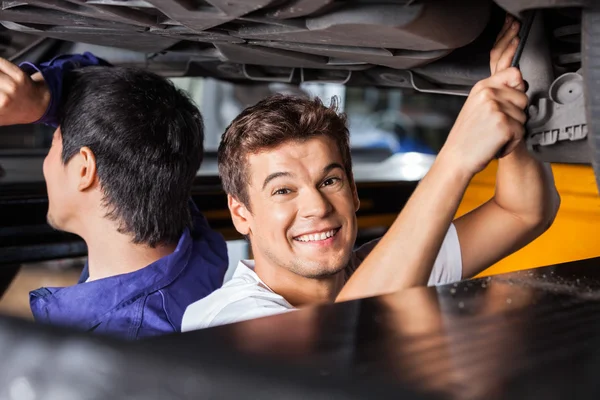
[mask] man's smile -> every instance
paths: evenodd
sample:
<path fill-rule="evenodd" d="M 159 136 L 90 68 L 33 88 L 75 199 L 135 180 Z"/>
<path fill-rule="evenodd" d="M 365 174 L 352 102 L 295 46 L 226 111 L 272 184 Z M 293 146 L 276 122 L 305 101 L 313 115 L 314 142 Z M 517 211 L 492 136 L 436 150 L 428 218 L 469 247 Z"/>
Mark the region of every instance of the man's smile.
<path fill-rule="evenodd" d="M 305 244 L 325 246 L 326 245 L 332 244 L 337 237 L 338 232 L 341 230 L 341 227 L 337 227 L 335 228 L 329 228 L 308 232 L 294 237 L 294 241 Z"/>

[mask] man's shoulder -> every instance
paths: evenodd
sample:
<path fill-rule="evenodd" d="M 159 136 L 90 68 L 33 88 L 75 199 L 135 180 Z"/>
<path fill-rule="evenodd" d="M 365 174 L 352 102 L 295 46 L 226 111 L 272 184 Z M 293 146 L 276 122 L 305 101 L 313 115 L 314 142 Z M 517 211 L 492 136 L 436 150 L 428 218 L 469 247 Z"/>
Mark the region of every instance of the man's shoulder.
<path fill-rule="evenodd" d="M 283 297 L 272 291 L 250 273 L 240 273 L 236 272 L 235 276 L 224 285 L 206 297 L 188 306 L 184 314 L 182 324 L 182 331 L 194 330 L 231 323 L 287 311 L 293 308 Z M 248 268 L 241 263 L 237 268 Z"/>

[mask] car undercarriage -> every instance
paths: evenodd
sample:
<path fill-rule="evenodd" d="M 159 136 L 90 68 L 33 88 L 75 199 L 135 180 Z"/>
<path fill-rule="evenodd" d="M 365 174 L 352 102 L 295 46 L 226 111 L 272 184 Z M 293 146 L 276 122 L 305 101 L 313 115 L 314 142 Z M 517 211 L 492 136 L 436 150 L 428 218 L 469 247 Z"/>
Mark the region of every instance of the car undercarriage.
<path fill-rule="evenodd" d="M 384 87 L 465 96 L 476 82 L 489 76 L 489 53 L 507 12 L 519 16 L 530 9 L 536 12 L 531 34 L 521 60 L 521 68 L 528 84 L 530 100 L 528 130 L 529 149 L 546 162 L 594 163 L 597 179 L 600 175 L 600 123 L 591 111 L 599 105 L 596 75 L 600 73 L 598 22 L 600 18 L 598 8 L 591 0 L 464 0 L 453 2 L 442 0 L 207 0 L 31 0 L 27 1 L 1 1 L 0 22 L 3 27 L 2 56 L 13 61 L 40 60 L 62 53 L 90 50 L 116 65 L 141 66 L 166 76 L 206 76 L 239 83 L 278 82 L 292 84 L 307 82 L 337 83 L 355 86 Z"/>

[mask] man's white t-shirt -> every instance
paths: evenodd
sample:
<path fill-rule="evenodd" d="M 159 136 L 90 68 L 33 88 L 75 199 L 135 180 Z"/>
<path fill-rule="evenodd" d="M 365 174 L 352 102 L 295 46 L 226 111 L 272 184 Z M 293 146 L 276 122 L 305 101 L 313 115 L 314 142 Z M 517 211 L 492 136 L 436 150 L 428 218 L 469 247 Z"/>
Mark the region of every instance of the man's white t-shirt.
<path fill-rule="evenodd" d="M 195 330 L 268 316 L 296 309 L 281 296 L 271 290 L 258 276 L 254 271 L 254 260 L 241 260 L 231 280 L 208 296 L 188 306 L 184 314 L 182 322 L 182 331 Z M 460 246 L 456 229 L 452 223 L 449 229 L 436 259 L 428 282 L 429 286 L 451 283 L 462 279 L 462 263 Z M 353 252 L 347 271 L 347 279 L 354 272 L 377 243 L 378 239 L 362 246 Z"/>

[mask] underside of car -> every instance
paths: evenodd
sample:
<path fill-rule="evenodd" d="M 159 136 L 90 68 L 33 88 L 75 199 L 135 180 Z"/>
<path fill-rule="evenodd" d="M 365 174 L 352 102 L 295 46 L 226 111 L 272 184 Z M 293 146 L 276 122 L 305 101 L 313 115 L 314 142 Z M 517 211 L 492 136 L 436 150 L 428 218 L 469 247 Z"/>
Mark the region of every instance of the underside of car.
<path fill-rule="evenodd" d="M 166 76 L 206 76 L 239 83 L 279 82 L 284 83 L 323 82 L 359 86 L 398 88 L 441 94 L 465 96 L 476 82 L 489 76 L 489 52 L 508 12 L 519 17 L 533 11 L 533 24 L 520 62 L 530 99 L 528 129 L 529 149 L 545 161 L 575 163 L 593 163 L 600 184 L 600 8 L 593 0 L 365 0 L 32 0 L 27 1 L 2 1 L 0 55 L 12 61 L 41 61 L 57 54 L 90 51 L 116 65 L 144 67 Z"/>

